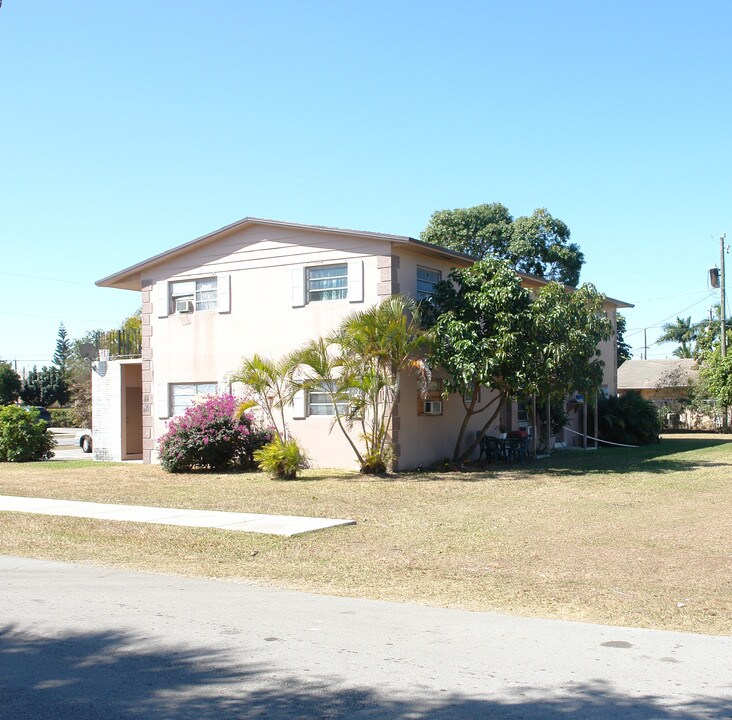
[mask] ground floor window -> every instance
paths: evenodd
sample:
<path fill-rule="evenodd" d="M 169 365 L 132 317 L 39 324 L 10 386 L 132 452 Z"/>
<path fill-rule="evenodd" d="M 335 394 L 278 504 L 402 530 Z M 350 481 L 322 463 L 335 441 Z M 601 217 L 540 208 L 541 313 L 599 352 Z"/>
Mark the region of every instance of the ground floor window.
<path fill-rule="evenodd" d="M 170 385 L 171 411 L 173 416 L 181 415 L 194 401 L 198 397 L 216 393 L 218 387 L 216 382 L 205 382 L 203 383 L 179 383 Z"/>
<path fill-rule="evenodd" d="M 422 392 L 418 393 L 417 401 L 418 403 L 418 416 L 441 416 L 443 413 L 443 380 L 434 378 L 427 382 Z"/>
<path fill-rule="evenodd" d="M 308 395 L 308 415 L 320 415 L 331 416 L 335 415 L 335 410 L 331 395 L 326 387 L 321 387 L 309 392 Z M 337 405 L 339 415 L 343 415 L 347 413 L 348 409 L 348 402 L 338 402 Z"/>

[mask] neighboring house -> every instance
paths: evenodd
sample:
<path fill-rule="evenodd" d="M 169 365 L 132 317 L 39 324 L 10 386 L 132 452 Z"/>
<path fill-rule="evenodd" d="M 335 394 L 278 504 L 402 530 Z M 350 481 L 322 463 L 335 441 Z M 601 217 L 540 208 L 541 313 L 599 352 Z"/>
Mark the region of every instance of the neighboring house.
<path fill-rule="evenodd" d="M 629 391 L 636 391 L 645 399 L 653 402 L 659 410 L 665 423 L 671 426 L 685 425 L 690 428 L 699 423 L 704 424 L 697 414 L 688 410 L 691 385 L 698 379 L 699 369 L 694 359 L 665 359 L 663 360 L 629 360 L 622 364 L 618 370 L 618 394 L 622 395 Z"/>
<path fill-rule="evenodd" d="M 139 291 L 142 295 L 142 357 L 98 361 L 93 368 L 94 459 L 156 461 L 156 440 L 165 432 L 168 419 L 184 410 L 195 396 L 230 388 L 229 375 L 239 369 L 243 357 L 257 352 L 276 358 L 334 329 L 346 315 L 398 292 L 422 298 L 455 267 L 468 267 L 473 261 L 465 255 L 418 241 L 411 237 L 247 218 L 132 266 L 97 282 L 99 286 Z M 421 396 L 415 376 L 404 376 L 391 432 L 396 470 L 428 465 L 451 456 L 457 430 L 465 412 L 458 397 L 435 403 L 441 390 L 440 372 L 434 372 L 431 397 Z M 355 456 L 338 428 L 331 430 L 332 411 L 317 393 L 298 397 L 288 410 L 288 424 L 316 466 L 356 468 Z M 608 392 L 616 393 L 615 338 L 601 347 Z M 534 276 L 519 274 L 525 287 L 539 287 L 547 282 Z M 616 308 L 627 304 L 608 299 L 605 309 L 614 324 Z M 519 421 L 515 403 L 508 418 L 515 428 Z M 471 432 L 483 425 L 479 418 L 470 427 Z"/>
<path fill-rule="evenodd" d="M 684 398 L 688 398 L 688 389 L 698 376 L 698 367 L 694 359 L 666 359 L 664 360 L 629 360 L 622 364 L 617 372 L 617 383 L 619 395 L 631 390 L 639 392 L 642 397 L 657 404 L 662 404 L 666 401 Z"/>

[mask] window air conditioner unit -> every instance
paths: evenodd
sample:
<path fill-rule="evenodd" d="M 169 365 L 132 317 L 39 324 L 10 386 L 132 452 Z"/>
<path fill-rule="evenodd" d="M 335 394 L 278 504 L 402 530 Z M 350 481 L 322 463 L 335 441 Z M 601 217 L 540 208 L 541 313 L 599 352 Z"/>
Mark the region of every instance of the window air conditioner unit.
<path fill-rule="evenodd" d="M 193 301 L 189 299 L 177 299 L 175 302 L 175 309 L 176 313 L 192 313 L 194 310 Z"/>
<path fill-rule="evenodd" d="M 424 415 L 442 415 L 442 402 L 440 401 L 428 400 L 424 402 Z"/>

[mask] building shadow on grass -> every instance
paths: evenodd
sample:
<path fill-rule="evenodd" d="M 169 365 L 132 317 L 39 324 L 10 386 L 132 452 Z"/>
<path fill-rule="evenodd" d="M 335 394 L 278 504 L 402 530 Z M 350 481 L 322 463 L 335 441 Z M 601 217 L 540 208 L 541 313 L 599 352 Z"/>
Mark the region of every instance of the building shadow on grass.
<path fill-rule="evenodd" d="M 463 468 L 451 468 L 449 462 L 426 469 L 397 473 L 394 478 L 420 482 L 428 482 L 437 480 L 461 482 L 482 482 L 488 480 L 514 479 L 519 480 L 536 475 L 570 477 L 575 476 L 625 474 L 633 472 L 660 474 L 689 471 L 701 468 L 725 468 L 732 471 L 732 452 L 728 462 L 684 455 L 689 452 L 728 445 L 732 448 L 732 435 L 725 437 L 703 435 L 696 437 L 666 438 L 660 443 L 634 448 L 615 448 L 603 447 L 586 451 L 557 449 L 548 457 L 541 457 L 537 460 L 520 463 L 495 462 L 491 463 L 468 462 Z"/>
<path fill-rule="evenodd" d="M 732 452 L 728 461 L 707 460 L 702 456 L 690 456 L 685 453 L 732 444 L 732 439 L 703 436 L 665 439 L 660 443 L 634 448 L 616 448 L 602 447 L 598 450 L 555 450 L 550 457 L 542 458 L 532 463 L 490 465 L 473 469 L 474 477 L 465 478 L 473 481 L 482 479 L 478 473 L 482 472 L 489 479 L 509 474 L 518 479 L 522 476 L 529 477 L 535 474 L 568 477 L 576 476 L 624 474 L 637 472 L 655 474 L 686 472 L 702 468 L 726 468 L 732 470 Z"/>
<path fill-rule="evenodd" d="M 553 459 L 552 464 L 544 467 L 533 468 L 533 472 L 538 472 L 543 474 L 567 477 L 575 476 L 624 474 L 633 473 L 646 473 L 652 475 L 687 472 L 703 468 L 725 468 L 732 471 L 732 463 L 709 462 L 680 459 L 650 458 L 624 458 L 615 460 L 612 464 L 599 466 L 593 463 L 578 462 L 563 457 L 560 459 Z"/>
<path fill-rule="evenodd" d="M 605 474 L 639 472 L 654 474 L 662 474 L 676 472 L 686 472 L 702 468 L 732 468 L 732 453 L 728 463 L 717 458 L 708 460 L 701 456 L 691 456 L 686 453 L 729 445 L 731 439 L 702 438 L 681 438 L 665 439 L 661 442 L 635 448 L 608 448 L 602 447 L 596 451 L 559 451 L 546 461 L 537 464 L 537 469 L 552 474 Z"/>
<path fill-rule="evenodd" d="M 155 640 L 116 632 L 81 633 L 41 637 L 11 626 L 0 630 L 0 719 L 5 720 L 90 719 L 119 720 L 168 718 L 182 720 L 262 719 L 285 720 L 326 718 L 439 720 L 490 719 L 500 720 L 577 718 L 595 720 L 622 718 L 629 720 L 690 720 L 694 718 L 729 718 L 731 698 L 698 697 L 694 702 L 666 704 L 654 697 L 626 697 L 615 692 L 607 683 L 572 684 L 565 694 L 526 687 L 514 690 L 512 700 L 477 699 L 421 688 L 418 698 L 377 688 L 347 687 L 344 678 L 287 675 L 270 664 L 244 663 L 224 651 L 187 645 L 162 647 Z"/>

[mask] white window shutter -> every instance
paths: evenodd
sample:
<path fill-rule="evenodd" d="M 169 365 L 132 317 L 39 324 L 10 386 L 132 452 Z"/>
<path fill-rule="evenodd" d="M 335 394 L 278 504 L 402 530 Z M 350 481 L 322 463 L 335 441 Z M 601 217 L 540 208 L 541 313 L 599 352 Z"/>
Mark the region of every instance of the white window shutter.
<path fill-rule="evenodd" d="M 292 270 L 292 307 L 301 307 L 306 304 L 305 289 L 305 277 L 304 268 L 299 267 Z"/>
<path fill-rule="evenodd" d="M 292 401 L 293 409 L 293 418 L 298 419 L 303 419 L 307 417 L 306 408 L 306 394 L 304 390 L 299 390 L 294 396 Z"/>
<path fill-rule="evenodd" d="M 156 387 L 157 395 L 157 402 L 158 418 L 170 418 L 170 401 L 168 384 L 164 383 L 158 383 Z"/>
<path fill-rule="evenodd" d="M 230 273 L 217 274 L 218 313 L 229 313 L 231 310 L 231 290 Z"/>
<path fill-rule="evenodd" d="M 363 302 L 364 298 L 363 265 L 363 260 L 352 260 L 348 262 L 348 301 L 352 303 Z"/>
<path fill-rule="evenodd" d="M 166 281 L 159 281 L 156 283 L 157 287 L 157 317 L 161 318 L 168 317 L 170 310 L 169 283 Z"/>

